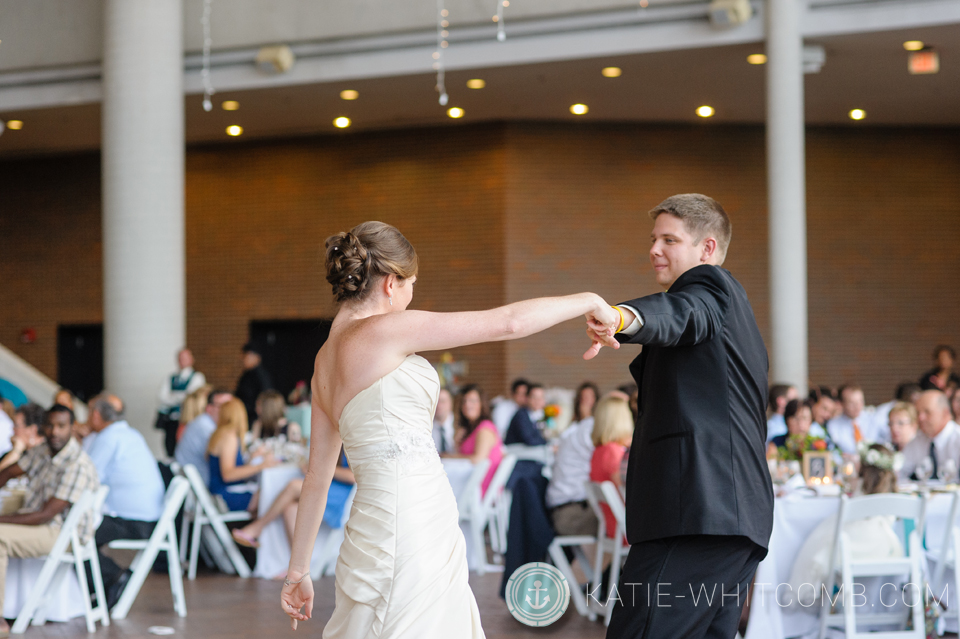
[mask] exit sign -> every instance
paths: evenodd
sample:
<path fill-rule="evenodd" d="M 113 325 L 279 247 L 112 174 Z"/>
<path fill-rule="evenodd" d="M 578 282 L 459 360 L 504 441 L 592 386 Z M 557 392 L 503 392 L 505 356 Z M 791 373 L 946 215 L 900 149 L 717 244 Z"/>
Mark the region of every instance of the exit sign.
<path fill-rule="evenodd" d="M 939 57 L 937 51 L 927 50 L 923 50 L 910 53 L 908 66 L 910 74 L 931 74 L 938 73 L 939 69 Z"/>

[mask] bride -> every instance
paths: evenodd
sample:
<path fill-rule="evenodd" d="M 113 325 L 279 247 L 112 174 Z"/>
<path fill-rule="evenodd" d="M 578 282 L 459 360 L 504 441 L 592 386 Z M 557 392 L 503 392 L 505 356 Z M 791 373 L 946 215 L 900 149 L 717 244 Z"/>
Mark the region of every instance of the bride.
<path fill-rule="evenodd" d="M 419 262 L 414 248 L 395 227 L 379 222 L 368 222 L 326 240 L 326 273 L 339 307 L 327 340 L 316 356 L 312 388 L 311 454 L 297 517 L 290 563 L 280 602 L 292 625 L 311 618 L 315 592 L 309 576 L 310 559 L 342 443 L 358 486 L 335 570 L 335 609 L 323 632 L 323 638 L 388 637 L 483 637 L 477 606 L 469 585 L 465 543 L 459 526 L 456 500 L 432 441 L 432 419 L 440 386 L 436 371 L 416 352 L 442 350 L 474 344 L 523 338 L 584 314 L 588 321 L 609 324 L 618 312 L 593 293 L 527 300 L 487 311 L 444 313 L 405 310 L 412 300 Z"/>

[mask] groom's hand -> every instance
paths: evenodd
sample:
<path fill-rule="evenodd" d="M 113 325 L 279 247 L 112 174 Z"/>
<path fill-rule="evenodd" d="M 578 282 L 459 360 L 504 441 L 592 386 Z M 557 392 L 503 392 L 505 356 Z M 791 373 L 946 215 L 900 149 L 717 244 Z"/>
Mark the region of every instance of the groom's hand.
<path fill-rule="evenodd" d="M 589 360 L 596 356 L 604 345 L 617 349 L 620 345 L 613 336 L 616 332 L 621 322 L 621 316 L 619 311 L 613 307 L 605 306 L 586 315 L 587 325 L 587 334 L 591 341 L 591 346 L 584 354 L 584 359 Z"/>

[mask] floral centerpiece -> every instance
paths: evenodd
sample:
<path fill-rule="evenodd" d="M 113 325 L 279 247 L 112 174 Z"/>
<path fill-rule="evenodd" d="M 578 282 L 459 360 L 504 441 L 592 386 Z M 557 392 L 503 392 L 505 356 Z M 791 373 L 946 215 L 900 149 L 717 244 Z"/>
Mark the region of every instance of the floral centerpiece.
<path fill-rule="evenodd" d="M 828 447 L 827 441 L 822 438 L 815 437 L 811 435 L 801 435 L 797 434 L 788 436 L 783 446 L 778 447 L 778 459 L 784 461 L 802 461 L 804 452 L 809 451 L 814 451 L 819 452 L 826 451 Z"/>
<path fill-rule="evenodd" d="M 557 418 L 561 415 L 562 411 L 561 407 L 557 404 L 549 404 L 544 407 L 544 424 L 546 429 L 555 430 L 557 423 Z"/>

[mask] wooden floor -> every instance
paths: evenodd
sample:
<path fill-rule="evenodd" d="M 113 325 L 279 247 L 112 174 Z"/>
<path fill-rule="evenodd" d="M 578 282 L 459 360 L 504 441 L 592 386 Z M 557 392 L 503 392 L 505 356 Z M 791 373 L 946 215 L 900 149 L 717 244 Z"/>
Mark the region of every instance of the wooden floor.
<path fill-rule="evenodd" d="M 255 579 L 244 579 L 218 574 L 200 574 L 194 582 L 185 582 L 188 617 L 179 619 L 173 611 L 168 579 L 165 575 L 151 574 L 126 620 L 112 622 L 109 628 L 97 628 L 96 637 L 154 637 L 147 632 L 150 626 L 168 626 L 175 629 L 177 637 L 204 639 L 237 639 L 248 637 L 306 636 L 320 638 L 324 623 L 334 608 L 334 578 L 327 577 L 314 584 L 317 598 L 312 621 L 302 624 L 295 634 L 290 629 L 288 619 L 279 608 L 280 582 Z M 497 594 L 501 577 L 500 572 L 481 576 L 471 575 L 470 582 L 476 596 L 486 637 L 496 639 L 548 636 L 554 638 L 601 639 L 606 633 L 601 621 L 591 622 L 577 614 L 572 604 L 560 620 L 546 628 L 530 628 L 515 620 Z M 68 623 L 49 623 L 41 627 L 30 627 L 25 638 L 87 636 L 84 620 L 81 616 Z"/>

